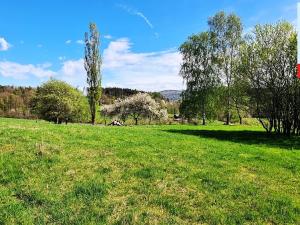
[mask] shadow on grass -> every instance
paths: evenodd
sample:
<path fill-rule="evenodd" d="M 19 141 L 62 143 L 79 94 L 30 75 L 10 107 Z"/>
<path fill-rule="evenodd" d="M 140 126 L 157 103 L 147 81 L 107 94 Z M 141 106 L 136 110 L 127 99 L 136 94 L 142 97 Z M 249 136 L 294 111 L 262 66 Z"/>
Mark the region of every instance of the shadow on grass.
<path fill-rule="evenodd" d="M 273 134 L 269 134 L 263 131 L 247 131 L 243 130 L 237 131 L 215 130 L 180 130 L 173 129 L 169 130 L 164 130 L 168 132 L 181 134 L 197 136 L 206 138 L 210 138 L 219 140 L 252 145 L 261 145 L 271 147 L 278 147 L 291 150 L 300 150 L 300 137 L 294 136 L 286 137 L 288 136 Z"/>

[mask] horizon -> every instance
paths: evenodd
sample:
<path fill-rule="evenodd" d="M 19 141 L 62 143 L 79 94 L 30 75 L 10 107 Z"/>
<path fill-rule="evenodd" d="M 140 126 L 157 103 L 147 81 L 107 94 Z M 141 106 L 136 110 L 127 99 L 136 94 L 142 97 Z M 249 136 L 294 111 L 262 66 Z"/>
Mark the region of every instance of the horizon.
<path fill-rule="evenodd" d="M 240 16 L 244 27 L 244 33 L 248 32 L 257 24 L 274 23 L 280 20 L 290 21 L 296 28 L 297 0 L 259 2 L 251 0 L 223 1 L 218 3 L 202 2 L 195 0 L 189 0 L 174 4 L 171 0 L 160 3 L 159 1 L 143 2 L 135 0 L 131 1 L 92 1 L 87 2 L 80 0 L 70 3 L 55 1 L 41 2 L 34 0 L 27 2 L 14 1 L 2 3 L 2 11 L 0 17 L 0 84 L 4 86 L 8 85 L 17 86 L 28 86 L 35 87 L 51 78 L 63 80 L 77 88 L 82 88 L 86 86 L 86 76 L 83 65 L 84 46 L 83 42 L 84 32 L 88 31 L 89 22 L 96 22 L 100 33 L 101 45 L 100 49 L 103 61 L 102 68 L 103 87 L 115 87 L 135 89 L 145 91 L 184 90 L 184 85 L 179 73 L 181 57 L 177 49 L 191 34 L 201 32 L 207 28 L 207 19 L 219 11 L 232 12 Z"/>

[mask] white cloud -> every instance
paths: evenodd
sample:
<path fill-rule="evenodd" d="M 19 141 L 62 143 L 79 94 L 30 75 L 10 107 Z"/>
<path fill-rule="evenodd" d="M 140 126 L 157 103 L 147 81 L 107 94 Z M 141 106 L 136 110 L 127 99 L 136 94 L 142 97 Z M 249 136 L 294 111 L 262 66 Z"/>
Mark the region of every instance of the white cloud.
<path fill-rule="evenodd" d="M 58 73 L 59 75 L 59 79 L 61 79 L 75 86 L 85 86 L 86 74 L 84 67 L 84 63 L 83 59 L 80 59 L 76 60 L 68 60 L 63 62 L 62 67 Z"/>
<path fill-rule="evenodd" d="M 71 44 L 72 40 L 68 40 L 64 42 L 66 43 L 64 44 Z"/>
<path fill-rule="evenodd" d="M 110 42 L 110 43 L 103 53 L 102 77 L 103 77 L 103 86 L 112 86 L 132 88 L 149 91 L 156 91 L 168 89 L 182 89 L 183 85 L 182 80 L 179 75 L 181 56 L 178 51 L 171 49 L 166 51 L 137 53 L 132 51 L 132 44 L 126 37 Z M 86 86 L 86 72 L 84 68 L 84 59 L 70 60 L 65 61 L 62 55 L 62 61 L 61 68 L 55 71 L 49 69 L 51 64 L 47 63 L 40 65 L 23 65 L 16 63 L 4 61 L 5 62 L 0 62 L 0 75 L 17 79 L 29 79 L 31 75 L 40 79 L 40 80 L 51 77 L 63 80 L 71 84 L 76 87 L 82 87 Z"/>
<path fill-rule="evenodd" d="M 115 41 L 111 41 L 107 49 L 104 50 L 103 57 L 102 73 L 104 86 L 112 86 L 133 88 L 150 91 L 170 89 L 183 89 L 182 80 L 179 75 L 179 72 L 181 60 L 181 55 L 176 50 L 171 50 L 158 52 L 138 53 L 133 52 L 131 48 L 132 45 L 128 38 L 122 38 Z M 80 87 L 86 86 L 86 73 L 83 64 L 83 59 L 76 60 L 70 60 L 63 62 L 61 70 L 56 74 L 59 74 L 59 78 L 68 82 L 75 86 Z"/>
<path fill-rule="evenodd" d="M 153 25 L 149 20 L 143 13 L 136 11 L 135 14 L 136 15 L 142 18 L 143 20 L 144 18 L 144 20 L 147 24 L 149 27 L 153 29 L 155 27 Z"/>
<path fill-rule="evenodd" d="M 82 40 L 77 40 L 76 43 L 79 44 L 83 45 L 84 43 L 84 41 Z"/>
<path fill-rule="evenodd" d="M 131 50 L 131 44 L 128 39 L 124 38 L 113 41 L 109 44 L 108 48 L 104 50 L 103 57 L 103 71 L 104 81 L 113 85 L 123 87 L 135 88 L 145 90 L 181 89 L 182 89 L 182 80 L 179 75 L 179 72 L 181 60 L 181 56 L 178 51 L 173 50 L 145 53 L 136 53 Z"/>
<path fill-rule="evenodd" d="M 30 76 L 33 76 L 40 79 L 53 77 L 57 74 L 53 71 L 48 69 L 51 65 L 52 64 L 47 63 L 39 65 L 27 64 L 21 64 L 13 62 L 7 61 L 0 61 L 0 75 L 4 76 L 9 78 L 9 77 L 20 80 L 30 78 Z"/>
<path fill-rule="evenodd" d="M 52 65 L 52 63 L 48 62 L 41 64 L 37 64 L 37 67 L 39 67 L 43 69 L 46 69 L 51 67 Z"/>
<path fill-rule="evenodd" d="M 120 8 L 121 8 L 127 12 L 132 15 L 135 15 L 143 19 L 148 26 L 152 29 L 154 28 L 153 24 L 150 21 L 143 13 L 127 6 L 127 5 L 118 4 L 117 6 Z"/>
<path fill-rule="evenodd" d="M 11 46 L 3 37 L 0 37 L 0 51 L 7 51 Z"/>
<path fill-rule="evenodd" d="M 104 35 L 103 37 L 106 39 L 111 39 L 114 38 L 110 35 Z"/>
<path fill-rule="evenodd" d="M 104 63 L 103 68 L 112 69 L 124 66 L 124 65 L 128 65 L 138 63 L 143 56 L 144 54 L 142 53 L 138 54 L 134 54 L 130 52 L 131 44 L 127 38 L 122 38 L 115 41 L 110 42 L 108 48 L 104 50 L 103 55 L 103 61 Z"/>

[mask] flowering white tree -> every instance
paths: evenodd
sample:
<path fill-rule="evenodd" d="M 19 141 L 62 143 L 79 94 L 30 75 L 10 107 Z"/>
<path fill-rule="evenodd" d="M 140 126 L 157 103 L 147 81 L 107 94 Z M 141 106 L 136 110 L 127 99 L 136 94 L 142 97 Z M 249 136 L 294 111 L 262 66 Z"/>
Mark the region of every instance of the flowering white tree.
<path fill-rule="evenodd" d="M 150 118 L 163 119 L 167 118 L 167 111 L 161 108 L 161 105 L 154 100 L 149 94 L 143 93 L 139 93 L 129 97 L 123 100 L 117 100 L 114 105 L 103 106 L 103 109 L 101 111 L 104 116 L 118 116 L 124 121 L 129 117 L 134 119 L 136 126 L 141 118 Z"/>
<path fill-rule="evenodd" d="M 159 120 L 160 121 L 166 121 L 168 117 L 168 114 L 167 109 L 160 109 L 158 113 L 157 117 Z"/>
<path fill-rule="evenodd" d="M 108 117 L 112 116 L 115 111 L 115 109 L 114 105 L 103 105 L 101 108 L 101 113 L 104 118 L 105 124 L 106 126 L 107 117 Z"/>

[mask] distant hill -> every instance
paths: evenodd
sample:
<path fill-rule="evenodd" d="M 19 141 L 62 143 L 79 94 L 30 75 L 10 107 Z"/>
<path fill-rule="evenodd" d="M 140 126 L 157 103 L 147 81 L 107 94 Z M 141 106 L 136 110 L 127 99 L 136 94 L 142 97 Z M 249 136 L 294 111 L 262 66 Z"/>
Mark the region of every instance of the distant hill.
<path fill-rule="evenodd" d="M 166 90 L 158 92 L 165 98 L 171 101 L 176 101 L 181 99 L 181 96 L 180 96 L 182 92 L 183 91 L 177 90 Z"/>

